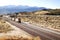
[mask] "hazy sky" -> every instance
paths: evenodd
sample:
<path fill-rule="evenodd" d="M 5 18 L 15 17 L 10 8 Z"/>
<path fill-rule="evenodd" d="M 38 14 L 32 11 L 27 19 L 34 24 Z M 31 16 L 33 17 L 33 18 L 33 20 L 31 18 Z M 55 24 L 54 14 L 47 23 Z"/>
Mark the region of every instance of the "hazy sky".
<path fill-rule="evenodd" d="M 0 0 L 0 6 L 13 5 L 22 5 L 35 6 L 41 7 L 54 8 L 60 8 L 60 0 Z"/>

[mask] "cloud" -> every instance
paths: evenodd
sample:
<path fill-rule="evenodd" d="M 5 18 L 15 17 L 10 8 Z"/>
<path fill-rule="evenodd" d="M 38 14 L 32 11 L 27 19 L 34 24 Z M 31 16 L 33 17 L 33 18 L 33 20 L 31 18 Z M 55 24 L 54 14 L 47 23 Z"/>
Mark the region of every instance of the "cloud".
<path fill-rule="evenodd" d="M 42 7 L 55 8 L 60 8 L 60 4 L 59 6 L 60 2 L 59 0 L 0 0 L 0 6 L 13 5 L 22 5 L 35 6 Z"/>

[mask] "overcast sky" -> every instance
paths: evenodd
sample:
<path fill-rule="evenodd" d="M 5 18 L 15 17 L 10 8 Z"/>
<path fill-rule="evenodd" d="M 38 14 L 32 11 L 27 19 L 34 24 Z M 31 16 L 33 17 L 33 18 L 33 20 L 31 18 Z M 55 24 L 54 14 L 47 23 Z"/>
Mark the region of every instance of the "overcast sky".
<path fill-rule="evenodd" d="M 60 0 L 0 0 L 0 6 L 13 5 L 21 5 L 34 6 L 42 7 L 53 8 L 60 8 Z"/>

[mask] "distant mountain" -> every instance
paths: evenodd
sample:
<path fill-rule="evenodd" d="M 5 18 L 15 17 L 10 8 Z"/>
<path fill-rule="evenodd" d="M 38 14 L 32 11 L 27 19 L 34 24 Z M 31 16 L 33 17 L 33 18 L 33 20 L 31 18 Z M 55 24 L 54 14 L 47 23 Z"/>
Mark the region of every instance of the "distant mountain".
<path fill-rule="evenodd" d="M 1 6 L 0 9 L 0 14 L 3 13 L 9 13 L 20 12 L 28 12 L 40 10 L 47 9 L 43 7 L 36 7 L 24 6 L 21 5 L 17 6 L 13 5 L 9 5 L 7 6 Z"/>

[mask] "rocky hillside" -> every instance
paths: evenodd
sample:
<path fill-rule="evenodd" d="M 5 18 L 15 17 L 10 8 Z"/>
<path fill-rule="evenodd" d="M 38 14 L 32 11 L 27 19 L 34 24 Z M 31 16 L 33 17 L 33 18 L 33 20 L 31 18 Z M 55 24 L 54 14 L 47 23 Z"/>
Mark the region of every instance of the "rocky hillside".
<path fill-rule="evenodd" d="M 31 14 L 35 15 L 33 14 L 38 15 L 43 15 L 41 14 L 46 15 L 60 15 L 60 9 L 42 9 L 44 10 L 39 10 L 31 12 L 20 12 L 20 14 L 27 15 L 33 15 Z"/>

